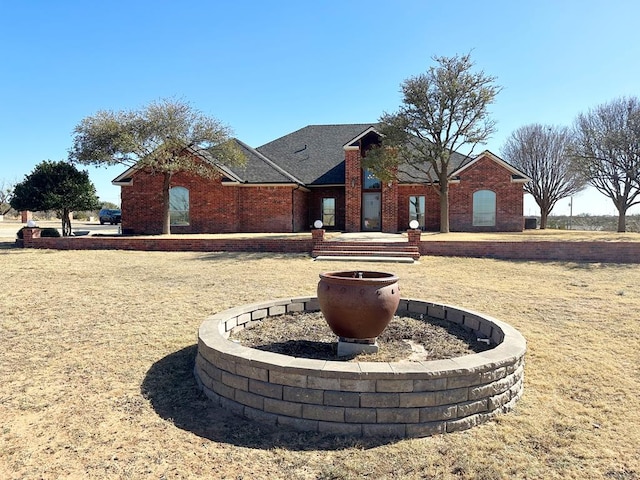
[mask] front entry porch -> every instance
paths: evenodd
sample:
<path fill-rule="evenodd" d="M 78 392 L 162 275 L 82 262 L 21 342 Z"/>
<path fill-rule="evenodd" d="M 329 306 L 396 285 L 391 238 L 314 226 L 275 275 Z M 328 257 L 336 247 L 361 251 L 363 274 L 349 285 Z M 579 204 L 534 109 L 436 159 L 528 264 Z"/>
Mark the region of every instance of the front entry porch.
<path fill-rule="evenodd" d="M 325 239 L 323 231 L 319 230 L 312 231 L 314 244 L 312 256 L 316 260 L 332 260 L 339 259 L 344 260 L 375 261 L 412 263 L 420 259 L 419 244 L 420 232 L 408 234 L 398 234 L 375 232 L 357 232 L 345 233 Z"/>

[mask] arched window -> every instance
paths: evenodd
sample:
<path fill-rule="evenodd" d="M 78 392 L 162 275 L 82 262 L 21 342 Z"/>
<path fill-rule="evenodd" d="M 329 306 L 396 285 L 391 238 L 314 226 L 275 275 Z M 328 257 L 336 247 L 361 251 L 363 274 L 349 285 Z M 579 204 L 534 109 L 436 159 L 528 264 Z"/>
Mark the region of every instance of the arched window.
<path fill-rule="evenodd" d="M 478 190 L 473 195 L 473 226 L 496 226 L 496 196 L 495 192 L 488 190 Z"/>
<path fill-rule="evenodd" d="M 190 224 L 189 211 L 189 190 L 186 188 L 177 186 L 179 187 L 172 187 L 169 192 L 170 214 L 170 224 L 177 226 L 188 225 Z"/>

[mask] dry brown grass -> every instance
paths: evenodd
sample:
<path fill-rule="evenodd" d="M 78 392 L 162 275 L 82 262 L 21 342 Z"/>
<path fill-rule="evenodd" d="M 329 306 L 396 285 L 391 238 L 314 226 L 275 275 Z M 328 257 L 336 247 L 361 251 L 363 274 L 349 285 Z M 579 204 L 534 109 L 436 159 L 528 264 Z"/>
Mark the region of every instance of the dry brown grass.
<path fill-rule="evenodd" d="M 167 253 L 100 251 L 69 252 L 1 249 L 0 260 L 3 291 L 0 306 L 0 478 L 103 478 L 354 479 L 358 478 L 497 479 L 640 479 L 639 347 L 640 271 L 637 265 L 512 262 L 494 260 L 423 257 L 419 265 L 374 265 L 378 269 L 395 271 L 401 278 L 402 295 L 475 309 L 508 322 L 520 330 L 528 340 L 525 391 L 515 411 L 466 432 L 413 440 L 354 440 L 267 428 L 229 415 L 212 405 L 197 391 L 192 372 L 197 327 L 207 315 L 239 304 L 278 297 L 314 294 L 320 271 L 355 268 L 355 263 L 312 262 L 305 255 Z"/>

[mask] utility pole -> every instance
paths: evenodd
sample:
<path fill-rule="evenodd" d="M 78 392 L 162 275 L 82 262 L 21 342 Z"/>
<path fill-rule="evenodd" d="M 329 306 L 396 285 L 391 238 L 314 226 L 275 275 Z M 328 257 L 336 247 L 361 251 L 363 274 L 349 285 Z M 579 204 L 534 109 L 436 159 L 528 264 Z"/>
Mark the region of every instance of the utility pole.
<path fill-rule="evenodd" d="M 571 230 L 572 228 L 572 214 L 573 202 L 573 198 L 571 195 L 570 199 L 569 208 L 570 206 L 569 224 L 568 229 Z"/>

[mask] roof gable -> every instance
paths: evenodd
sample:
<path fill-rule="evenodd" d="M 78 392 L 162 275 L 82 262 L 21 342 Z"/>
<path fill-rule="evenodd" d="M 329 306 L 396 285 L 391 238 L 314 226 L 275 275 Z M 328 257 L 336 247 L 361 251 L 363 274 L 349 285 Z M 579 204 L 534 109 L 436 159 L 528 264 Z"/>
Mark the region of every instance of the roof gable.
<path fill-rule="evenodd" d="M 512 182 L 528 183 L 532 179 L 518 169 L 514 167 L 488 150 L 485 150 L 470 161 L 462 164 L 450 174 L 450 177 L 457 177 L 465 170 L 476 163 L 483 158 L 487 158 L 504 168 L 512 174 Z"/>
<path fill-rule="evenodd" d="M 230 140 L 235 143 L 242 152 L 244 156 L 245 160 L 244 164 L 231 166 L 225 165 L 219 162 L 209 153 L 205 150 L 192 150 L 192 153 L 212 165 L 219 171 L 225 182 L 240 183 L 244 184 L 251 183 L 292 183 L 301 184 L 302 182 L 295 177 L 279 167 L 269 159 L 244 143 L 235 138 Z M 112 184 L 122 186 L 131 185 L 135 172 L 141 168 L 137 165 L 133 165 L 117 177 L 112 180 Z"/>
<path fill-rule="evenodd" d="M 366 137 L 370 134 L 373 133 L 380 137 L 382 136 L 380 132 L 373 126 L 371 126 L 365 130 L 354 138 L 349 141 L 343 145 L 343 150 L 356 150 L 360 148 L 360 143 L 362 139 Z"/>

